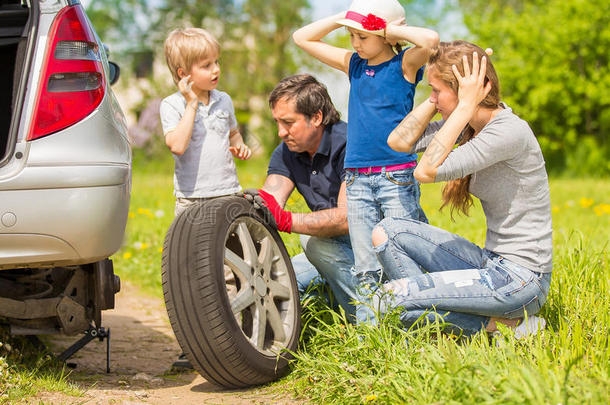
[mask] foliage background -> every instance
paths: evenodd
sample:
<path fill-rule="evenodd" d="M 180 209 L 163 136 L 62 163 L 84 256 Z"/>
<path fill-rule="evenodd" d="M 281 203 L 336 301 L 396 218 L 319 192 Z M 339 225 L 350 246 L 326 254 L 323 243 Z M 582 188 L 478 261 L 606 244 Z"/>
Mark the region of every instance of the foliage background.
<path fill-rule="evenodd" d="M 610 171 L 608 133 L 610 129 L 610 67 L 609 63 L 610 35 L 610 2 L 603 0 L 461 0 L 459 4 L 473 39 L 484 46 L 492 46 L 496 51 L 492 59 L 499 72 L 505 101 L 515 109 L 517 114 L 530 123 L 543 149 L 548 166 L 552 172 L 570 175 L 587 174 L 597 176 L 609 175 Z"/>
<path fill-rule="evenodd" d="M 610 2 L 602 0 L 403 0 L 408 24 L 428 26 L 437 30 L 444 41 L 463 38 L 494 49 L 493 61 L 500 76 L 504 100 L 531 125 L 543 149 L 549 171 L 554 174 L 604 176 L 610 175 L 608 132 L 610 125 L 610 74 L 608 60 L 610 45 Z M 279 142 L 265 101 L 270 91 L 282 77 L 301 71 L 310 71 L 329 78 L 330 87 L 348 86 L 347 80 L 296 48 L 290 37 L 293 31 L 311 20 L 314 9 L 322 4 L 321 0 L 125 0 L 87 0 L 87 11 L 99 34 L 110 46 L 113 58 L 123 65 L 123 78 L 115 88 L 118 93 L 130 91 L 134 84 L 134 71 L 143 60 L 154 59 L 159 67 L 145 76 L 138 99 L 123 106 L 138 117 L 152 99 L 166 96 L 175 90 L 163 64 L 162 42 L 171 29 L 182 26 L 201 26 L 213 32 L 219 39 L 223 49 L 221 59 L 223 74 L 219 87 L 232 96 L 243 131 L 264 156 Z M 339 29 L 329 40 L 343 46 L 350 47 L 345 33 Z M 418 101 L 424 100 L 428 93 L 427 87 L 423 84 L 418 87 Z M 161 142 L 158 128 L 152 142 Z M 148 146 L 155 151 L 164 149 Z M 344 9 L 351 1 L 345 0 Z"/>

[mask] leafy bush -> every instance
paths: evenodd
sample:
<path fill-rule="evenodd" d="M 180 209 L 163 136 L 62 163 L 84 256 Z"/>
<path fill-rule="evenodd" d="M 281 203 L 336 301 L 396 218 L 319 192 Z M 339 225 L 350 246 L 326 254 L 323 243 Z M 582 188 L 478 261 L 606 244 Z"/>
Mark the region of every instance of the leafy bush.
<path fill-rule="evenodd" d="M 610 67 L 608 53 L 610 46 L 610 2 L 583 0 L 469 0 L 460 2 L 465 22 L 474 37 L 474 42 L 483 47 L 491 47 L 495 50 L 492 60 L 499 73 L 504 100 L 524 119 L 529 122 L 539 140 L 548 163 L 549 172 L 601 176 L 610 174 L 608 134 L 610 130 Z"/>

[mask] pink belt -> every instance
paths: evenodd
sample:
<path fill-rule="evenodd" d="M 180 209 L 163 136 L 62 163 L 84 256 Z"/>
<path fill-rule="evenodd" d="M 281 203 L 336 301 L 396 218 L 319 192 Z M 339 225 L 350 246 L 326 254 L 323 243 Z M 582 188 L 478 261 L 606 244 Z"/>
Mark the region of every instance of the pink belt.
<path fill-rule="evenodd" d="M 381 173 L 384 167 L 386 172 L 395 171 L 414 167 L 418 164 L 415 160 L 407 163 L 394 165 L 382 166 L 369 167 L 355 168 L 349 168 L 348 170 L 356 171 L 359 173 L 371 174 L 374 173 Z"/>

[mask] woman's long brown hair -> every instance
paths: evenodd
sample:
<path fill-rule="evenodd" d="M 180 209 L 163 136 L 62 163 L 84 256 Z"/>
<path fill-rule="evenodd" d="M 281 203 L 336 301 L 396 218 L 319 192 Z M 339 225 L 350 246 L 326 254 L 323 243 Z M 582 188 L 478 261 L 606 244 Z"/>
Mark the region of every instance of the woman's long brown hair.
<path fill-rule="evenodd" d="M 485 54 L 483 49 L 471 43 L 464 41 L 454 41 L 452 42 L 441 42 L 438 48 L 431 56 L 429 62 L 429 71 L 433 71 L 436 76 L 453 90 L 457 95 L 459 84 L 452 70 L 452 65 L 456 66 L 462 75 L 464 74 L 463 67 L 463 55 L 467 56 L 472 67 L 472 54 L 476 51 L 480 61 Z M 468 216 L 469 209 L 473 204 L 472 197 L 469 192 L 469 187 L 471 175 L 462 178 L 449 181 L 442 190 L 443 203 L 441 209 L 450 204 L 452 217 L 455 210 Z M 485 83 L 492 82 L 491 90 L 484 100 L 479 104 L 480 107 L 494 109 L 500 106 L 500 90 L 498 76 L 488 56 L 487 63 Z M 463 145 L 474 137 L 474 129 L 468 124 L 461 136 L 459 145 Z"/>

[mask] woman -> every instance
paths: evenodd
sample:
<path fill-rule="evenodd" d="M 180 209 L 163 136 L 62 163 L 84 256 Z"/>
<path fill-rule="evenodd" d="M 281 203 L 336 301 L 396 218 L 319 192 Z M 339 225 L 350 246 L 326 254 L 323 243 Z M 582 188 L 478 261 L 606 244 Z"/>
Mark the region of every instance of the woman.
<path fill-rule="evenodd" d="M 545 320 L 534 316 L 545 302 L 549 289 L 552 267 L 552 235 L 549 190 L 544 161 L 539 145 L 529 126 L 500 101 L 499 82 L 493 66 L 481 48 L 463 41 L 441 44 L 429 63 L 428 76 L 432 92 L 430 98 L 411 112 L 389 136 L 388 143 L 394 150 L 405 152 L 425 151 L 413 175 L 422 183 L 448 181 L 443 191 L 443 205 L 467 214 L 472 202 L 471 194 L 480 199 L 487 221 L 486 246 L 481 248 L 461 237 L 417 220 L 393 218 L 383 220 L 373 231 L 372 241 L 389 281 L 381 291 L 391 291 L 392 304 L 405 308 L 402 319 L 409 326 L 424 314 L 432 319 L 439 315 L 449 324 L 456 326 L 467 336 L 481 331 L 496 332 L 498 322 L 515 329 L 515 336 L 520 337 L 544 328 Z M 443 120 L 429 123 L 438 110 Z"/>

